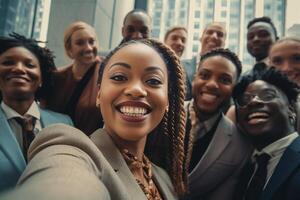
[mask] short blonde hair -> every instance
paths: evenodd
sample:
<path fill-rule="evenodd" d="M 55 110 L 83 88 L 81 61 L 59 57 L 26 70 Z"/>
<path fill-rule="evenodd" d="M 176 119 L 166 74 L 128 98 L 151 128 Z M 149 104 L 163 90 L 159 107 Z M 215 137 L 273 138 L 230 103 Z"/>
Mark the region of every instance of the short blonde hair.
<path fill-rule="evenodd" d="M 67 29 L 65 30 L 64 35 L 64 46 L 65 52 L 68 57 L 70 57 L 68 51 L 71 47 L 71 40 L 73 33 L 79 30 L 86 29 L 90 31 L 95 37 L 95 40 L 97 49 L 99 49 L 99 41 L 98 39 L 94 28 L 88 24 L 82 21 L 77 21 L 72 23 L 71 23 Z"/>

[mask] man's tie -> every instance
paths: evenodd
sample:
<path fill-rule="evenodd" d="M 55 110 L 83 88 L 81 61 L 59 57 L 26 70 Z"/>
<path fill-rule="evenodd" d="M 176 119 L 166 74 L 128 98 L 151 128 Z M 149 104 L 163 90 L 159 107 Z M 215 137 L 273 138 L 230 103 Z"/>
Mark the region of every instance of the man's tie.
<path fill-rule="evenodd" d="M 22 129 L 23 147 L 23 154 L 26 161 L 27 161 L 27 153 L 29 146 L 33 140 L 35 136 L 34 134 L 35 118 L 34 118 L 31 116 L 26 115 L 24 118 L 19 117 L 15 118 L 17 122 L 21 125 Z"/>
<path fill-rule="evenodd" d="M 244 199 L 247 200 L 258 200 L 262 192 L 266 181 L 267 173 L 267 167 L 269 159 L 271 158 L 269 154 L 263 153 L 263 154 L 255 156 L 255 159 L 258 167 L 251 181 L 248 185 L 248 187 L 245 192 Z"/>

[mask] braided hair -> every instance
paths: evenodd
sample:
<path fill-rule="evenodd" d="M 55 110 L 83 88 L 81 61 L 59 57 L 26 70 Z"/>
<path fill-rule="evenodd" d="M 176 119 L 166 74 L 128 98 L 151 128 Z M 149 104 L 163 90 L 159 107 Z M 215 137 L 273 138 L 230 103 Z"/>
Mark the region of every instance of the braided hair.
<path fill-rule="evenodd" d="M 250 21 L 249 22 L 247 26 L 248 31 L 250 27 L 254 24 L 258 22 L 262 22 L 270 24 L 270 25 L 272 28 L 274 32 L 275 40 L 275 41 L 279 39 L 276 28 L 274 24 L 271 19 L 272 18 L 266 17 L 268 16 L 265 16 L 261 17 L 255 18 Z"/>
<path fill-rule="evenodd" d="M 186 192 L 187 182 L 187 174 L 184 170 L 185 155 L 184 152 L 185 122 L 184 100 L 185 98 L 185 74 L 178 58 L 172 50 L 161 42 L 151 39 L 144 39 L 140 40 L 133 40 L 123 43 L 111 52 L 103 61 L 100 67 L 98 83 L 100 84 L 103 76 L 104 69 L 110 59 L 117 51 L 130 44 L 144 44 L 154 49 L 162 58 L 167 66 L 168 74 L 168 90 L 169 108 L 166 112 L 161 122 L 158 126 L 152 133 L 148 135 L 147 142 L 145 149 L 145 153 L 149 158 L 153 162 L 166 170 L 171 178 L 176 191 L 181 196 Z"/>
<path fill-rule="evenodd" d="M 53 70 L 55 70 L 54 56 L 52 52 L 48 48 L 40 47 L 38 44 L 42 42 L 32 39 L 27 38 L 21 35 L 14 32 L 8 35 L 11 37 L 7 37 L 1 36 L 0 39 L 0 55 L 7 51 L 8 49 L 16 47 L 21 47 L 25 48 L 31 52 L 38 59 L 41 71 L 42 81 L 42 86 L 37 90 L 35 94 L 35 98 L 38 100 L 47 96 L 50 90 L 51 86 L 51 75 Z"/>

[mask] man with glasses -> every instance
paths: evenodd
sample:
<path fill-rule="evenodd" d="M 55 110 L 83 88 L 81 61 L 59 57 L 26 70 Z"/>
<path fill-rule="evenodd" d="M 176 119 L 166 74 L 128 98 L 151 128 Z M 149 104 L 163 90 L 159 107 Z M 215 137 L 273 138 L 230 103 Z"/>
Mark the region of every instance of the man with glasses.
<path fill-rule="evenodd" d="M 249 200 L 254 199 L 272 200 L 283 199 L 288 200 L 299 199 L 300 193 L 299 187 L 300 183 L 300 138 L 294 128 L 295 120 L 294 102 L 296 101 L 299 89 L 298 85 L 291 81 L 284 75 L 272 68 L 261 73 L 243 77 L 239 84 L 234 88 L 233 96 L 236 107 L 237 124 L 240 129 L 253 145 L 255 149 L 253 153 L 250 161 L 243 169 L 236 192 L 236 199 L 240 200 L 243 199 Z"/>

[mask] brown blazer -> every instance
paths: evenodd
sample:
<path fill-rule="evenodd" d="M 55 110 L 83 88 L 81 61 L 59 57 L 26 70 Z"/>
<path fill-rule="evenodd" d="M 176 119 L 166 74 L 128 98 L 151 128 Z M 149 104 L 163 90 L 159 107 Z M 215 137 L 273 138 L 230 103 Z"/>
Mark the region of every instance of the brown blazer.
<path fill-rule="evenodd" d="M 19 187 L 16 191 L 7 195 L 4 199 L 20 199 L 25 200 L 34 199 L 45 200 L 56 199 L 67 200 L 65 199 L 80 200 L 82 199 L 89 200 L 99 199 L 104 200 L 108 199 L 117 200 L 145 200 L 147 199 L 143 192 L 139 186 L 118 149 L 113 142 L 110 137 L 104 130 L 100 129 L 93 133 L 92 138 L 93 142 L 79 130 L 69 126 L 61 124 L 57 124 L 43 129 L 30 146 L 29 153 L 30 162 L 18 183 Z M 177 199 L 171 182 L 166 172 L 153 164 L 153 177 L 163 199 L 168 200 Z"/>
<path fill-rule="evenodd" d="M 102 128 L 103 124 L 102 118 L 100 110 L 96 106 L 96 99 L 98 91 L 97 81 L 98 79 L 98 72 L 100 67 L 99 63 L 94 66 L 94 71 L 91 77 L 86 86 L 83 90 L 76 105 L 71 109 L 74 110 L 75 115 L 71 116 L 74 123 L 74 126 L 82 131 L 86 134 L 89 135 L 99 128 Z M 70 99 L 79 83 L 74 77 L 72 71 L 72 66 L 62 67 L 53 72 L 52 79 L 53 89 L 50 93 L 49 97 L 46 101 L 46 108 L 53 110 L 60 113 L 69 114 L 66 109 L 70 101 Z"/>

